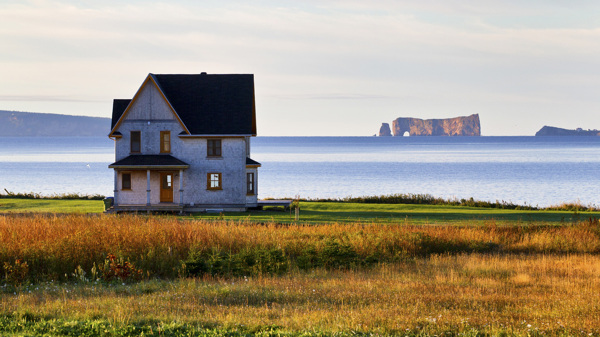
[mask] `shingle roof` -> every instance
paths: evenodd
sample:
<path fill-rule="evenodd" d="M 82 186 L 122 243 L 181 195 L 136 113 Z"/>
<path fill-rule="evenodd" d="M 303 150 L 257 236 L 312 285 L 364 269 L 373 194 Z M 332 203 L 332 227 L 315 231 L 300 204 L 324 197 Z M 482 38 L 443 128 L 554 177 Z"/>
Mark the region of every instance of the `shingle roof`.
<path fill-rule="evenodd" d="M 254 80 L 252 74 L 204 74 L 149 74 L 155 82 L 191 134 L 198 135 L 256 135 L 255 107 L 254 96 Z M 113 104 L 113 114 L 112 125 L 113 129 L 129 103 L 125 104 L 125 100 L 116 100 Z"/>
<path fill-rule="evenodd" d="M 111 130 L 114 128 L 117 122 L 131 101 L 131 99 L 114 99 L 113 102 L 113 107 L 111 125 Z"/>
<path fill-rule="evenodd" d="M 248 157 L 246 157 L 246 165 L 260 166 L 262 165 L 258 162 Z"/>
<path fill-rule="evenodd" d="M 171 169 L 180 168 L 187 168 L 190 166 L 188 164 L 170 155 L 166 155 L 131 155 L 127 157 L 109 165 L 109 168 L 173 168 Z"/>

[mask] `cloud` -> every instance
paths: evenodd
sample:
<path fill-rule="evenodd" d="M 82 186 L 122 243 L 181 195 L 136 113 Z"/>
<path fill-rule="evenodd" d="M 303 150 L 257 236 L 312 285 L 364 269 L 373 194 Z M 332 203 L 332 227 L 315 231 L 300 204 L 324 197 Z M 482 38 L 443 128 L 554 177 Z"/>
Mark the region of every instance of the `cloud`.
<path fill-rule="evenodd" d="M 271 95 L 271 97 L 279 99 L 298 100 L 362 100 L 385 99 L 390 99 L 396 97 L 383 95 L 365 94 L 339 93 L 330 93 L 328 94 L 314 94 L 292 95 Z"/>
<path fill-rule="evenodd" d="M 126 2 L 110 0 L 100 2 L 49 1 L 5 2 L 1 4 L 0 41 L 4 51 L 0 55 L 0 89 L 2 101 L 110 102 L 114 97 L 127 97 L 133 94 L 147 73 L 191 73 L 205 71 L 212 73 L 255 73 L 257 100 L 267 107 L 261 114 L 269 117 L 291 108 L 271 100 L 316 102 L 294 114 L 297 119 L 327 118 L 328 111 L 345 111 L 354 117 L 374 105 L 378 110 L 369 114 L 391 115 L 402 109 L 407 113 L 446 114 L 468 109 L 498 111 L 503 106 L 517 114 L 519 103 L 527 111 L 557 109 L 555 102 L 586 101 L 590 109 L 599 102 L 593 93 L 597 87 L 600 25 L 596 18 L 600 4 L 584 0 L 566 2 L 557 0 L 507 1 L 478 0 L 362 1 L 355 0 L 222 2 L 216 1 L 140 1 Z M 358 128 L 364 125 L 362 117 L 356 117 Z"/>
<path fill-rule="evenodd" d="M 105 100 L 98 98 L 71 97 L 67 96 L 58 96 L 36 95 L 0 95 L 0 101 L 11 101 L 34 102 L 101 102 Z"/>

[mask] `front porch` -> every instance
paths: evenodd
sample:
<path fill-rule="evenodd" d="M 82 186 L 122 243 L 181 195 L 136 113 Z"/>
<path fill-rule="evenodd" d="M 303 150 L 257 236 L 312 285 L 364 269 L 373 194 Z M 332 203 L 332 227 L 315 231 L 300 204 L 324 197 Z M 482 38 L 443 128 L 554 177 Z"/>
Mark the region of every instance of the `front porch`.
<path fill-rule="evenodd" d="M 105 211 L 107 213 L 121 213 L 125 212 L 130 213 L 140 213 L 147 212 L 145 213 L 158 212 L 173 212 L 182 213 L 185 208 L 181 205 L 173 203 L 160 203 L 162 204 L 146 205 L 135 204 L 127 205 L 114 205 Z"/>
<path fill-rule="evenodd" d="M 169 155 L 132 155 L 110 165 L 109 168 L 113 168 L 115 173 L 114 188 L 114 204 L 107 212 L 162 212 L 182 212 L 184 191 L 183 187 L 184 171 L 190 166 L 184 162 Z"/>

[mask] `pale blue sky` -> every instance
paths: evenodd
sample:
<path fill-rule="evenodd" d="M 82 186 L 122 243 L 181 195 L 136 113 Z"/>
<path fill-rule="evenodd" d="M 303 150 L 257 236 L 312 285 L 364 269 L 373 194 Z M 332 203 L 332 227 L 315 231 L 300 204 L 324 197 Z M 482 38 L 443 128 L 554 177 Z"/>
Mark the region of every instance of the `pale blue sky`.
<path fill-rule="evenodd" d="M 397 117 L 442 118 L 480 113 L 483 135 L 532 135 L 544 125 L 572 128 L 600 128 L 600 2 L 583 0 L 512 0 L 318 1 L 120 1 L 0 1 L 0 110 L 10 110 L 110 117 L 112 98 L 131 98 L 148 73 L 254 73 L 259 135 L 334 135 L 362 136 L 376 134 L 382 122 L 390 122 Z"/>

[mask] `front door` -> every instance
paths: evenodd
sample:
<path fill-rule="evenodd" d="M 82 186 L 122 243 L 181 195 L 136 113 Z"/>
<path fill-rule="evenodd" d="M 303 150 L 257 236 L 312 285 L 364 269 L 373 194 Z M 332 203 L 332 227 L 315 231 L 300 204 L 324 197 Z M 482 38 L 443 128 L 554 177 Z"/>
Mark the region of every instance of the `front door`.
<path fill-rule="evenodd" d="M 160 202 L 171 203 L 173 202 L 173 174 L 171 173 L 161 173 L 161 181 L 160 198 Z"/>

